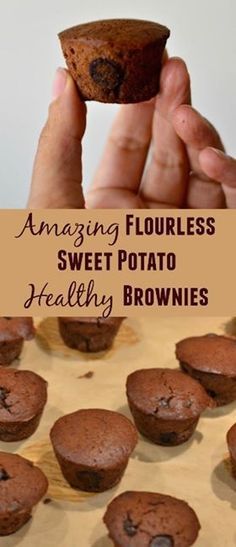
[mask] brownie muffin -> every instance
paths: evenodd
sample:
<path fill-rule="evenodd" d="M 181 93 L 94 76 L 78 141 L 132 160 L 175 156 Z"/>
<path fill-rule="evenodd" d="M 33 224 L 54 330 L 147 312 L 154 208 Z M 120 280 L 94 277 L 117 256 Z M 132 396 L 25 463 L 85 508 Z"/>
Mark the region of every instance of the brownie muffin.
<path fill-rule="evenodd" d="M 37 428 L 45 405 L 47 400 L 47 382 L 34 372 L 22 370 L 8 369 L 0 367 L 0 441 L 19 441 L 32 435 Z"/>
<path fill-rule="evenodd" d="M 236 479 L 236 424 L 234 424 L 229 430 L 227 434 L 227 441 L 230 457 L 232 468 L 232 472 L 235 479 Z"/>
<path fill-rule="evenodd" d="M 81 97 L 86 100 L 94 100 L 109 103 L 134 103 L 148 100 L 157 94 L 159 90 L 159 81 L 163 54 L 166 42 L 170 34 L 168 28 L 157 23 L 143 20 L 121 19 L 113 19 L 92 22 L 75 26 L 60 33 L 59 37 L 68 68 L 78 87 Z"/>
<path fill-rule="evenodd" d="M 180 363 L 182 370 L 198 380 L 204 387 L 210 396 L 214 399 L 217 406 L 225 405 L 236 400 L 236 339 L 220 335 L 212 334 L 208 334 L 204 336 L 190 337 L 185 339 L 177 343 L 176 348 L 176 356 Z"/>
<path fill-rule="evenodd" d="M 116 412 L 98 409 L 81 410 L 65 416 L 57 420 L 52 429 L 50 434 L 53 447 L 64 477 L 72 487 L 85 491 L 97 492 L 101 492 L 113 487 L 119 482 L 127 466 L 129 457 L 136 446 L 137 440 L 137 433 L 132 423 L 124 416 Z"/>
<path fill-rule="evenodd" d="M 24 340 L 31 340 L 34 336 L 35 331 L 34 330 L 33 322 L 32 318 L 27 318 L 19 317 L 15 318 L 9 317 L 0 317 L 0 365 L 9 366 L 15 359 L 19 357 L 23 347 Z"/>
<path fill-rule="evenodd" d="M 4 452 L 0 452 L 0 536 L 7 535 L 14 533 L 26 523 L 31 516 L 32 509 L 46 493 L 48 486 L 48 482 L 42 471 L 25 458 L 15 454 L 9 454 Z"/>
<path fill-rule="evenodd" d="M 167 369 L 163 368 L 139 369 L 127 377 L 127 395 L 129 406 L 135 422 L 136 426 L 140 433 L 156 444 L 168 446 L 178 445 L 185 442 L 191 437 L 195 430 L 201 413 L 209 406 L 213 404 L 212 400 L 198 382 L 178 370 Z"/>
<path fill-rule="evenodd" d="M 58 318 L 60 334 L 65 344 L 71 348 L 84 352 L 97 352 L 106 350 L 110 348 L 124 318 L 112 317 L 105 318 L 83 317 L 63 317 Z"/>
<path fill-rule="evenodd" d="M 103 519 L 108 529 L 109 536 L 116 547 L 188 547 L 194 544 L 197 538 L 200 528 L 200 524 L 194 511 L 186 502 L 167 495 L 156 493 L 129 491 L 123 493 L 117 497 L 109 504 Z"/>

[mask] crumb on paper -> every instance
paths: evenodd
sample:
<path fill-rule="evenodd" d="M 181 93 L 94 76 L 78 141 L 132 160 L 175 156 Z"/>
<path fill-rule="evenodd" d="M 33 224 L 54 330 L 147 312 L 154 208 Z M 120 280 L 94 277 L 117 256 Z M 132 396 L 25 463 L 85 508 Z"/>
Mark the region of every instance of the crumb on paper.
<path fill-rule="evenodd" d="M 92 371 L 88 371 L 88 372 L 82 375 L 78 376 L 79 379 L 85 378 L 88 379 L 92 378 L 94 376 L 94 372 Z"/>
<path fill-rule="evenodd" d="M 52 499 L 48 497 L 44 499 L 43 502 L 45 505 L 46 505 L 52 502 Z"/>

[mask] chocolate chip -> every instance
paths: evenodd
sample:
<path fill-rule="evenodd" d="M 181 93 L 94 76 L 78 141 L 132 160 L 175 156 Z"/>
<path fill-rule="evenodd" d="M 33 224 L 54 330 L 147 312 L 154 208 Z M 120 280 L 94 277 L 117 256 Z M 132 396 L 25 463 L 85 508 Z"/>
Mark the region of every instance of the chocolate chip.
<path fill-rule="evenodd" d="M 168 535 L 158 535 L 153 538 L 149 544 L 149 547 L 174 547 L 174 543 L 172 537 Z"/>
<path fill-rule="evenodd" d="M 160 442 L 164 444 L 165 445 L 171 445 L 176 442 L 177 434 L 174 432 L 169 432 L 165 433 L 161 433 L 160 436 Z"/>
<path fill-rule="evenodd" d="M 138 525 L 135 525 L 130 517 L 127 517 L 123 524 L 123 528 L 126 534 L 130 537 L 134 537 L 136 534 L 138 530 Z"/>
<path fill-rule="evenodd" d="M 218 395 L 215 391 L 207 389 L 207 392 L 211 398 L 215 399 Z"/>
<path fill-rule="evenodd" d="M 86 488 L 92 491 L 96 491 L 100 489 L 101 479 L 102 481 L 102 476 L 98 472 L 90 471 L 79 471 L 78 473 L 77 471 L 77 476 L 78 480 L 83 482 L 82 483 L 86 486 Z"/>
<path fill-rule="evenodd" d="M 106 90 L 113 91 L 118 90 L 124 78 L 124 73 L 123 69 L 120 64 L 114 61 L 108 59 L 98 58 L 91 62 L 89 69 L 90 75 L 94 82 Z"/>
<path fill-rule="evenodd" d="M 10 317 L 4 317 L 4 319 L 9 320 L 13 319 Z"/>
<path fill-rule="evenodd" d="M 6 400 L 10 392 L 10 391 L 3 387 L 0 387 L 0 407 L 1 405 L 4 409 L 8 410 L 10 409 L 10 405 L 7 404 Z"/>
<path fill-rule="evenodd" d="M 10 479 L 10 477 L 6 471 L 5 469 L 1 468 L 0 469 L 0 481 L 8 481 L 6 480 Z"/>

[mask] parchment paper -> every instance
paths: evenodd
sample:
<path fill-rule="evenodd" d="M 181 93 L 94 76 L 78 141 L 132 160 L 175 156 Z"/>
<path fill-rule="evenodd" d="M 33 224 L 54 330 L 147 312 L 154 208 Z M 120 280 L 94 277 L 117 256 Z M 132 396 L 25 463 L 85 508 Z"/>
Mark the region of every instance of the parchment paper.
<path fill-rule="evenodd" d="M 0 547 L 111 547 L 111 542 L 107 538 L 106 529 L 102 521 L 106 506 L 113 497 L 128 489 L 157 491 L 185 499 L 196 511 L 202 526 L 199 538 L 195 545 L 199 547 L 232 547 L 236 545 L 236 481 L 231 477 L 225 438 L 227 430 L 236 420 L 236 404 L 205 413 L 200 421 L 194 437 L 187 443 L 176 448 L 158 447 L 141 438 L 120 484 L 115 488 L 102 494 L 91 495 L 75 491 L 69 487 L 63 479 L 52 452 L 48 438 L 50 428 L 59 416 L 81 408 L 100 407 L 119 411 L 129 416 L 125 393 L 126 376 L 135 369 L 153 366 L 176 367 L 175 342 L 186 336 L 232 330 L 233 322 L 226 318 L 169 318 L 142 320 L 126 319 L 111 350 L 103 354 L 87 355 L 69 349 L 60 341 L 56 319 L 37 319 L 38 333 L 36 340 L 25 344 L 21 360 L 17 365 L 21 369 L 29 369 L 39 373 L 48 381 L 49 398 L 38 430 L 30 439 L 17 443 L 0 443 L 1 450 L 17 452 L 36 462 L 46 473 L 49 479 L 48 503 L 40 503 L 29 523 L 14 535 L 0 539 Z M 83 377 L 87 372 L 94 372 L 89 378 Z"/>

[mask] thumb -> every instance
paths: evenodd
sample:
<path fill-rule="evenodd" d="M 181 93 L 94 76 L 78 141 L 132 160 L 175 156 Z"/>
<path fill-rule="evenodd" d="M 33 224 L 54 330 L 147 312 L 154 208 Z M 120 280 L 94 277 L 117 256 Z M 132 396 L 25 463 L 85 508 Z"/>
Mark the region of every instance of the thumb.
<path fill-rule="evenodd" d="M 69 74 L 65 69 L 59 68 L 57 71 L 53 86 L 53 99 L 49 109 L 48 119 L 42 131 L 39 141 L 38 148 L 35 160 L 28 204 L 28 208 L 80 208 L 84 207 L 84 201 L 81 183 L 82 183 L 82 150 L 81 141 L 85 130 L 86 122 L 86 108 L 84 103 L 80 100 L 76 86 L 73 80 Z"/>

